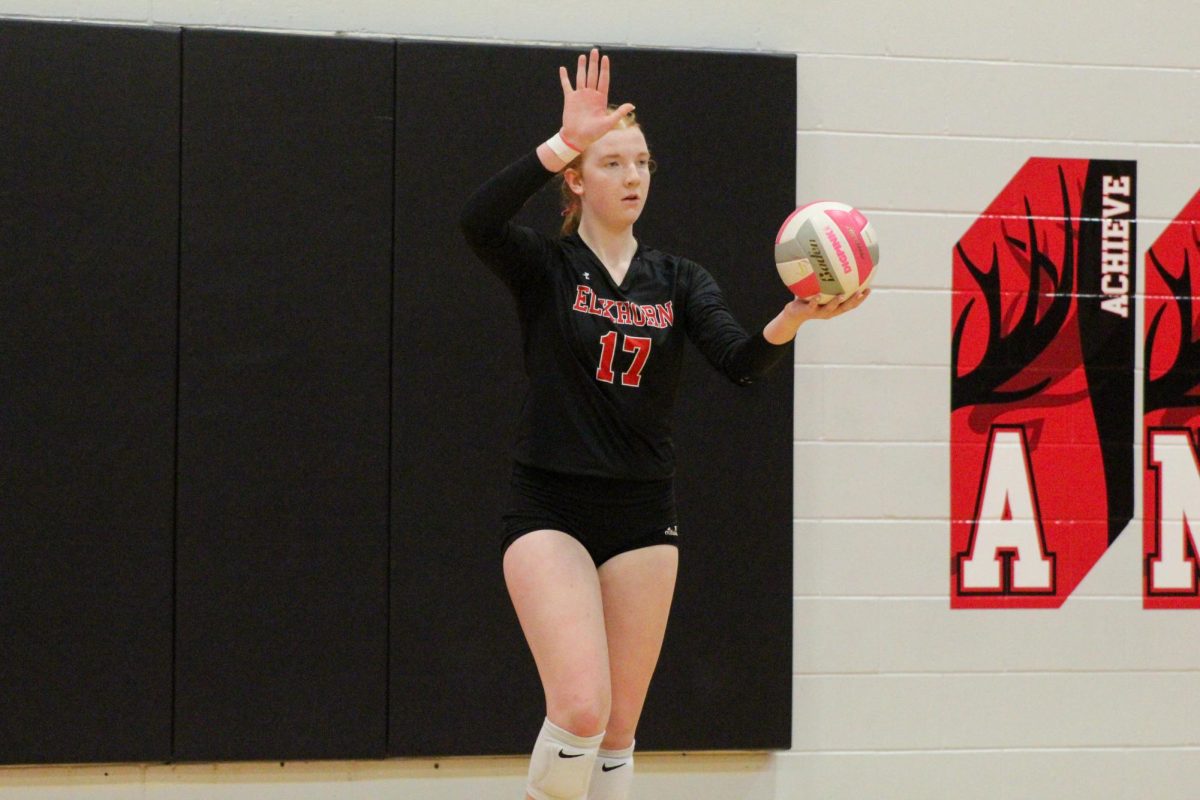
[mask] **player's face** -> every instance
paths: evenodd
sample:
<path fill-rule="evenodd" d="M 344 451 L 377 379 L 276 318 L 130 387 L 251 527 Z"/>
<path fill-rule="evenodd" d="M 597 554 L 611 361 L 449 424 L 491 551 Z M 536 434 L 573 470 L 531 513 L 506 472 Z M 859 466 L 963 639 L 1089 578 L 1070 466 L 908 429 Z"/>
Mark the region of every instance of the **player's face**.
<path fill-rule="evenodd" d="M 581 198 L 583 213 L 590 215 L 607 227 L 618 228 L 629 226 L 636 221 L 644 207 L 650 186 L 650 156 L 644 135 L 638 127 L 611 130 L 590 146 L 584 155 L 582 167 L 582 179 L 576 182 Z"/>

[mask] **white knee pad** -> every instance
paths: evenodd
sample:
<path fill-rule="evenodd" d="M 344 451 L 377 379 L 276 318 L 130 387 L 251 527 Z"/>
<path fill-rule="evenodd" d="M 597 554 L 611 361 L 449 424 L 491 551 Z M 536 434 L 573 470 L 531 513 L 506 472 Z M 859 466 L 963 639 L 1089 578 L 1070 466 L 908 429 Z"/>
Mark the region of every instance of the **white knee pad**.
<path fill-rule="evenodd" d="M 547 717 L 541 729 L 531 758 L 526 792 L 537 800 L 585 800 L 592 771 L 603 735 L 588 737 L 577 736 L 555 725 Z"/>
<path fill-rule="evenodd" d="M 600 749 L 596 760 L 587 800 L 625 800 L 629 797 L 634 771 L 633 745 L 623 750 L 614 750 Z"/>

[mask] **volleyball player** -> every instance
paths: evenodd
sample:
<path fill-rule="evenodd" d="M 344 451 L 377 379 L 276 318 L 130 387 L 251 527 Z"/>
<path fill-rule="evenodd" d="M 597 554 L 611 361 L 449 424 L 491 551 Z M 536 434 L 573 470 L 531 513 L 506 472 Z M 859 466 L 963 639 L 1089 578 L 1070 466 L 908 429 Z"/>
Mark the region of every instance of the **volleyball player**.
<path fill-rule="evenodd" d="M 629 797 L 636 728 L 664 637 L 678 563 L 670 415 L 679 379 L 685 337 L 736 384 L 747 385 L 790 354 L 789 345 L 804 322 L 838 316 L 860 305 L 870 290 L 822 306 L 795 298 L 758 332 L 748 335 L 731 314 L 715 281 L 695 262 L 648 248 L 634 237 L 633 226 L 645 206 L 651 183 L 651 155 L 631 104 L 609 107 L 610 64 L 596 49 L 579 57 L 573 87 L 565 67 L 559 67 L 564 100 L 561 130 L 489 180 L 468 201 L 462 216 L 463 233 L 474 252 L 506 285 L 516 301 L 529 386 L 518 428 L 509 508 L 504 516 L 503 564 L 505 581 L 544 688 L 547 715 L 531 756 L 526 797 L 535 800 L 615 800 Z M 527 200 L 555 175 L 561 175 L 565 222 L 558 238 L 509 222 Z"/>

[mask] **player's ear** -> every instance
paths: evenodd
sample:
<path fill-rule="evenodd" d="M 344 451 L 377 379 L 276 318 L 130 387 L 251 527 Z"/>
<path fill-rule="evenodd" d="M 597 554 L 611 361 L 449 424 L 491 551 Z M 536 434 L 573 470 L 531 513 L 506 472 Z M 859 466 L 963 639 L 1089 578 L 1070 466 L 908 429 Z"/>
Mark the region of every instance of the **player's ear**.
<path fill-rule="evenodd" d="M 563 176 L 564 181 L 570 190 L 577 195 L 581 195 L 583 190 L 583 184 L 581 171 L 574 168 L 569 168 L 564 171 Z"/>

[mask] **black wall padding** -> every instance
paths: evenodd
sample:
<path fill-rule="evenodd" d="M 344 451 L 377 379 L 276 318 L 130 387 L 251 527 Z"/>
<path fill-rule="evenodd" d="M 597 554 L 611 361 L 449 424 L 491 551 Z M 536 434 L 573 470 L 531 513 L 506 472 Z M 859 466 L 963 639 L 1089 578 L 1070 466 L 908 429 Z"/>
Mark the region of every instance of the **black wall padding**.
<path fill-rule="evenodd" d="M 578 50 L 0 21 L 0 514 L 0 763 L 277 760 L 527 753 L 543 716 L 543 694 L 502 582 L 498 528 L 510 471 L 509 454 L 523 387 L 517 322 L 507 290 L 469 253 L 456 224 L 464 199 L 483 180 L 551 135 L 561 118 L 558 64 L 572 64 Z M 791 713 L 792 364 L 748 389 L 734 389 L 691 350 L 676 413 L 682 566 L 674 614 L 638 737 L 640 750 L 787 748 Z M 659 166 L 638 236 L 652 246 L 692 257 L 713 272 L 743 323 L 755 333 L 788 300 L 772 265 L 773 233 L 794 204 L 796 62 L 792 56 L 614 49 L 613 100 L 636 102 Z M 560 221 L 553 189 L 533 200 L 518 221 L 552 231 Z"/>
<path fill-rule="evenodd" d="M 0 359 L 0 763 L 161 760 L 170 756 L 173 514 L 179 72 L 177 31 L 0 22 Z"/>
<path fill-rule="evenodd" d="M 578 50 L 401 42 L 397 57 L 397 150 L 391 684 L 390 754 L 397 755 L 525 753 L 531 745 L 544 710 L 536 673 L 504 591 L 499 558 L 499 517 L 507 492 L 508 456 L 523 389 L 518 328 L 509 293 L 469 252 L 456 227 L 461 205 L 474 186 L 551 135 L 560 123 L 562 97 L 556 66 L 572 66 Z M 638 736 L 640 750 L 787 748 L 790 742 L 792 583 L 792 368 L 789 362 L 751 389 L 734 389 L 692 349 L 677 413 L 678 489 L 683 550 L 675 612 Z M 753 332 L 778 312 L 788 298 L 774 270 L 771 247 L 776 229 L 795 204 L 795 58 L 784 56 L 613 49 L 613 102 L 634 101 L 659 165 L 637 235 L 653 247 L 690 256 L 712 271 L 741 320 Z M 553 232 L 560 220 L 552 188 L 527 205 L 518 221 Z"/>
<path fill-rule="evenodd" d="M 379 757 L 386 751 L 388 478 L 394 42 L 188 30 L 184 36 L 179 486 L 175 756 L 191 760 Z"/>

